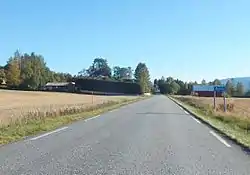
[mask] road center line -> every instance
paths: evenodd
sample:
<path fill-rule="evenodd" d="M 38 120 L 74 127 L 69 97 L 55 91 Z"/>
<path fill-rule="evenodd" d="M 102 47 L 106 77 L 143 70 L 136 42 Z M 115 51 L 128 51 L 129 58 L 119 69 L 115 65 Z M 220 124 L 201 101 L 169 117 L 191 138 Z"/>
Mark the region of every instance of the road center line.
<path fill-rule="evenodd" d="M 55 130 L 41 135 L 30 139 L 32 141 L 39 139 L 43 137 L 46 137 L 47 136 L 61 131 L 64 130 L 68 129 L 68 127 L 63 127 Z"/>
<path fill-rule="evenodd" d="M 191 118 L 197 122 L 197 123 L 201 124 L 201 122 L 197 119 L 193 117 Z"/>
<path fill-rule="evenodd" d="M 227 147 L 231 147 L 231 145 L 230 145 L 223 139 L 217 134 L 213 131 L 210 131 L 211 134 L 215 137 L 222 143 Z"/>
<path fill-rule="evenodd" d="M 94 119 L 98 117 L 100 117 L 100 115 L 98 115 L 84 120 L 86 122 L 90 120 Z"/>

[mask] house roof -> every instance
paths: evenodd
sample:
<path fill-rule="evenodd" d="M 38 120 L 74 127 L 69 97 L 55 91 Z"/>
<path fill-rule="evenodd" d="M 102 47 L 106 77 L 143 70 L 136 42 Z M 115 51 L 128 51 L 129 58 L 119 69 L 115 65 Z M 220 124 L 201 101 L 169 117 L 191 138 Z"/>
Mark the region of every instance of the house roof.
<path fill-rule="evenodd" d="M 74 82 L 49 82 L 44 86 L 65 86 L 70 84 L 74 84 Z"/>

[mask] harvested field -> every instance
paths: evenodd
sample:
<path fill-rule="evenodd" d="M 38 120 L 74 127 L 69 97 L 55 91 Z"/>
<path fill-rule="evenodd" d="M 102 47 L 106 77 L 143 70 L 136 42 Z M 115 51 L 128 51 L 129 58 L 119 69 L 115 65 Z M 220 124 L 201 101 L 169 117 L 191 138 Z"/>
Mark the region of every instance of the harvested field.
<path fill-rule="evenodd" d="M 250 148 L 250 98 L 227 98 L 227 112 L 224 112 L 223 98 L 216 98 L 217 104 L 215 110 L 213 107 L 213 98 L 205 97 L 181 96 L 171 96 L 187 110 L 192 112 L 196 117 L 207 123 L 215 128 L 217 128 L 220 132 L 224 134 L 244 147 Z"/>
<path fill-rule="evenodd" d="M 216 114 L 231 115 L 229 116 L 248 118 L 250 121 L 250 99 L 248 98 L 228 98 L 226 99 L 227 107 L 227 111 L 225 114 L 223 111 L 223 98 L 216 98 L 216 110 L 212 112 L 214 112 Z M 193 105 L 197 105 L 197 107 L 204 108 L 208 110 L 212 110 L 213 108 L 213 98 L 211 97 L 202 97 L 184 96 L 175 96 L 175 98 L 181 99 L 181 100 Z"/>
<path fill-rule="evenodd" d="M 82 108 L 100 104 L 110 101 L 118 101 L 126 99 L 132 99 L 137 97 L 135 96 L 101 96 L 93 95 L 93 105 L 92 102 L 92 95 L 75 94 L 67 93 L 45 92 L 36 92 L 20 91 L 0 90 L 0 124 L 7 124 L 12 121 L 18 118 L 26 116 L 26 114 L 31 113 L 38 110 L 41 112 L 48 112 L 61 109 L 73 107 L 80 107 Z"/>

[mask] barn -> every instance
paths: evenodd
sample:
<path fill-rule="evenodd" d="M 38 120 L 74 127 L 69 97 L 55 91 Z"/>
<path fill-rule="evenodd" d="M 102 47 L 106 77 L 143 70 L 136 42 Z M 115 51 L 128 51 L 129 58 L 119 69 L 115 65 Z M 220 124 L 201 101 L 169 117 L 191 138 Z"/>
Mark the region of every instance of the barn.
<path fill-rule="evenodd" d="M 196 94 L 201 97 L 213 97 L 214 95 L 214 89 L 215 85 L 193 85 L 192 92 L 194 94 Z M 219 97 L 223 96 L 223 92 L 216 92 L 216 96 Z M 219 86 L 217 85 L 216 85 L 217 87 Z"/>
<path fill-rule="evenodd" d="M 52 83 L 54 82 L 50 82 L 46 84 L 43 88 L 43 90 L 51 91 L 66 92 L 74 92 L 75 90 L 75 82 L 58 82 Z"/>

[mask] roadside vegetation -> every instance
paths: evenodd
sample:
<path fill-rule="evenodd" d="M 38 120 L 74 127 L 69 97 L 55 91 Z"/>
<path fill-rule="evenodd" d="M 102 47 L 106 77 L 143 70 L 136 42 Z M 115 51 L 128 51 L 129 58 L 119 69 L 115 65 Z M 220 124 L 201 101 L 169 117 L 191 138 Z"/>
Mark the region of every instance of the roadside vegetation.
<path fill-rule="evenodd" d="M 213 107 L 213 98 L 203 97 L 184 96 L 180 96 L 174 95 L 176 96 L 171 96 L 185 107 L 192 112 L 198 117 L 212 125 L 214 127 L 218 129 L 228 136 L 236 140 L 240 143 L 250 148 L 250 99 L 244 98 L 227 98 L 227 112 L 224 112 L 223 98 L 217 98 L 217 104 L 215 110 Z"/>
<path fill-rule="evenodd" d="M 27 136 L 37 134 L 41 132 L 49 131 L 78 120 L 88 118 L 108 111 L 139 100 L 146 98 L 142 96 L 131 98 L 125 98 L 123 97 L 115 99 L 111 97 L 108 101 L 108 99 L 98 103 L 95 103 L 94 105 L 78 104 L 65 106 L 60 108 L 49 108 L 45 111 L 40 110 L 40 108 L 34 108 L 27 113 L 23 115 L 10 120 L 7 120 L 8 122 L 1 123 L 0 128 L 0 145 L 5 144 L 25 138 Z M 86 95 L 82 95 L 83 97 Z"/>
<path fill-rule="evenodd" d="M 9 124 L 10 122 L 31 116 L 37 116 L 44 117 L 54 115 L 58 116 L 65 113 L 71 111 L 76 113 L 80 110 L 112 101 L 117 103 L 124 100 L 133 100 L 138 96 L 115 96 L 95 95 L 91 95 L 68 93 L 50 92 L 28 91 L 4 90 L 0 90 L 0 124 Z"/>
<path fill-rule="evenodd" d="M 110 67 L 107 60 L 101 57 L 95 58 L 90 66 L 81 70 L 75 75 L 64 72 L 55 72 L 48 67 L 43 56 L 34 52 L 28 53 L 21 53 L 17 50 L 7 61 L 5 65 L 0 66 L 0 88 L 9 90 L 0 90 L 0 144 L 4 144 L 21 139 L 27 136 L 54 129 L 58 127 L 80 119 L 90 117 L 132 102 L 146 98 L 138 95 L 143 94 L 150 93 L 153 87 L 150 81 L 150 75 L 146 64 L 139 62 L 134 71 L 131 66 L 126 67 L 116 66 Z M 73 93 L 44 92 L 40 92 L 49 89 L 44 88 L 49 81 L 53 86 L 53 91 L 65 91 Z M 73 90 L 69 90 L 65 82 L 74 82 L 74 86 Z M 99 95 L 93 95 L 94 91 L 100 94 L 122 94 L 122 96 Z M 92 95 L 77 94 L 91 91 Z M 65 85 L 59 86 L 60 82 Z"/>
<path fill-rule="evenodd" d="M 208 82 L 204 79 L 200 82 L 185 82 L 181 80 L 170 77 L 163 77 L 160 79 L 154 79 L 154 87 L 160 91 L 160 93 L 168 95 L 183 106 L 189 110 L 201 119 L 219 130 L 226 135 L 240 143 L 250 148 L 250 90 L 248 87 L 244 87 L 244 84 L 233 79 L 229 79 L 224 83 L 226 91 L 227 103 L 227 112 L 224 112 L 223 98 L 217 97 L 217 104 L 214 110 L 213 103 L 213 97 L 198 97 L 197 94 L 193 93 L 192 90 L 193 85 L 220 85 L 222 84 L 220 80 L 216 79 L 214 81 Z"/>

